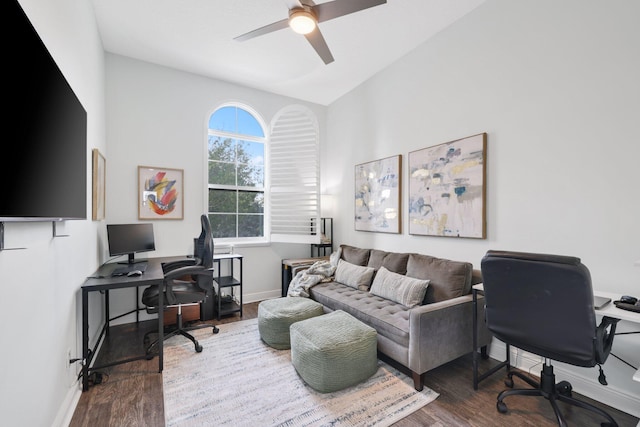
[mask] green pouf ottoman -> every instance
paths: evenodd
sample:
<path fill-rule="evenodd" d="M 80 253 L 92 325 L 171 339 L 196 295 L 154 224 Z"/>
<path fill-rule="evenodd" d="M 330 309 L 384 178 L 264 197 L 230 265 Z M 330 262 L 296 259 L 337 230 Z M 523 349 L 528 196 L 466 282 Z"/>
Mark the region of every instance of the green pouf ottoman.
<path fill-rule="evenodd" d="M 323 305 L 310 299 L 301 297 L 284 297 L 276 299 L 262 301 L 258 306 L 258 327 L 261 338 L 265 343 L 274 348 L 279 349 L 290 349 L 290 326 L 296 322 L 324 314 Z"/>
<path fill-rule="evenodd" d="M 307 384 L 316 390 L 323 393 L 337 391 L 364 381 L 374 374 L 377 370 L 377 333 L 375 329 L 358 320 L 344 311 L 338 310 L 331 313 L 295 323 L 290 328 L 292 362 L 297 372 Z"/>

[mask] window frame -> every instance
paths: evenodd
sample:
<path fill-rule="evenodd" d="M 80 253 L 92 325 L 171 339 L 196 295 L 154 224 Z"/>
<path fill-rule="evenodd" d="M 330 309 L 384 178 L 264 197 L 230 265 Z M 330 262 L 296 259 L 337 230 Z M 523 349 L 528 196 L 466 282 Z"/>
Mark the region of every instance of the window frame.
<path fill-rule="evenodd" d="M 268 244 L 270 231 L 269 214 L 269 198 L 268 194 L 269 182 L 269 129 L 262 117 L 256 110 L 245 104 L 237 102 L 228 102 L 219 105 L 210 112 L 206 119 L 206 134 L 204 147 L 205 177 L 205 210 L 209 216 L 218 214 L 209 211 L 209 190 L 228 190 L 238 192 L 246 191 L 262 193 L 263 198 L 262 226 L 263 236 L 239 237 L 239 217 L 245 215 L 257 215 L 253 213 L 241 213 L 239 207 L 237 193 L 235 210 L 236 224 L 236 237 L 216 237 L 215 241 L 220 244 L 237 245 Z M 238 141 L 254 142 L 263 144 L 263 183 L 261 187 L 253 186 L 237 186 L 237 173 L 235 185 L 209 183 L 209 140 L 212 136 L 224 139 L 228 138 Z M 219 131 L 210 129 L 209 124 L 212 116 L 221 109 L 231 107 L 243 110 L 252 116 L 261 128 L 264 136 L 259 137 L 226 131 Z"/>

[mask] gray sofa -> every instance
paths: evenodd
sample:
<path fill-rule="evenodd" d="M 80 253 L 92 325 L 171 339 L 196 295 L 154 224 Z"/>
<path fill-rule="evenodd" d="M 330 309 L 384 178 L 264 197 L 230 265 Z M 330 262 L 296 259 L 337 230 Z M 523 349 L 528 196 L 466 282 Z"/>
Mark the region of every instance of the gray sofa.
<path fill-rule="evenodd" d="M 341 244 L 341 260 L 347 263 L 342 266 L 373 267 L 374 274 L 380 274 L 382 266 L 388 271 L 410 278 L 430 280 L 421 303 L 410 308 L 400 303 L 371 293 L 370 283 L 359 283 L 356 288 L 352 282 L 348 285 L 334 281 L 317 284 L 310 289 L 310 297 L 323 305 L 326 311 L 343 310 L 376 329 L 378 336 L 378 351 L 403 365 L 411 370 L 416 390 L 422 390 L 425 372 L 473 351 L 471 285 L 482 282 L 480 272 L 474 269 L 471 263 L 442 259 L 420 254 L 387 252 L 374 249 L 364 249 Z M 492 338 L 483 321 L 479 321 L 479 345 L 485 348 Z M 483 304 L 478 304 L 478 321 L 484 318 Z M 336 279 L 341 275 L 336 270 Z"/>

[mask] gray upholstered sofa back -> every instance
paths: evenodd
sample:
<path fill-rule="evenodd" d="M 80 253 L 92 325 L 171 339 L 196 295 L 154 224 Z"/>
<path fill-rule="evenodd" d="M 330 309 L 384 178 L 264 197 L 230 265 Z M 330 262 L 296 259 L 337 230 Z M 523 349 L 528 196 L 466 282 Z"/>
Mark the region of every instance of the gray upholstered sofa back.
<path fill-rule="evenodd" d="M 340 246 L 342 250 L 341 257 L 344 261 L 357 265 L 372 267 L 376 270 L 383 266 L 390 271 L 410 277 L 420 279 L 429 279 L 430 281 L 423 304 L 439 302 L 471 293 L 471 286 L 482 281 L 480 270 L 474 270 L 472 263 L 444 259 L 431 256 L 413 253 L 404 253 L 388 252 L 375 249 L 364 249 L 344 244 Z"/>

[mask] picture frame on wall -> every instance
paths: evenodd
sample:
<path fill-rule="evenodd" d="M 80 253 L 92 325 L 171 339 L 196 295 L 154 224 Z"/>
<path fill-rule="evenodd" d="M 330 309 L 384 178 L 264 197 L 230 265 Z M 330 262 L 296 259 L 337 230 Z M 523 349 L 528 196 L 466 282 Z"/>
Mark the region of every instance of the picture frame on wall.
<path fill-rule="evenodd" d="M 138 166 L 138 217 L 142 220 L 167 219 L 182 220 L 184 207 L 183 179 L 184 171 L 179 169 L 145 166 Z"/>
<path fill-rule="evenodd" d="M 106 158 L 98 151 L 100 150 L 94 148 L 92 151 L 92 220 L 102 220 L 105 218 L 106 206 Z"/>
<path fill-rule="evenodd" d="M 410 152 L 408 160 L 409 176 L 409 199 L 408 204 L 409 234 L 418 235 L 486 239 L 486 156 L 487 134 L 482 133 L 438 145 Z"/>
<path fill-rule="evenodd" d="M 401 171 L 402 155 L 397 155 L 361 164 L 355 166 L 355 195 L 354 199 L 355 213 L 354 218 L 356 231 L 364 231 L 390 233 L 401 233 L 401 223 L 402 219 L 401 210 Z"/>

